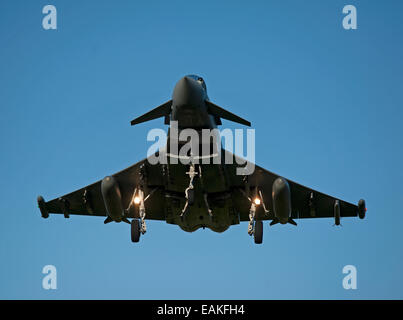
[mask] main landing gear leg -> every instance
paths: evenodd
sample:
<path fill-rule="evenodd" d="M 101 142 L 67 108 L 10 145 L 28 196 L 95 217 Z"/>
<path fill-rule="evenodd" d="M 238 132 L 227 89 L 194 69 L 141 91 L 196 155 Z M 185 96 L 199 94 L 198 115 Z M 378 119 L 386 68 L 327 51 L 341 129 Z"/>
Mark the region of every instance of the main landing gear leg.
<path fill-rule="evenodd" d="M 148 197 L 144 199 L 144 191 L 140 188 L 136 188 L 133 194 L 132 201 L 131 201 L 129 206 L 126 210 L 126 214 L 127 213 L 131 210 L 132 206 L 137 204 L 139 207 L 139 213 L 140 219 L 135 218 L 131 222 L 131 238 L 132 242 L 139 242 L 140 238 L 140 236 L 145 234 L 147 229 L 146 226 L 145 217 L 146 215 L 145 204 L 144 204 Z"/>
<path fill-rule="evenodd" d="M 261 219 L 256 220 L 256 214 L 257 206 L 262 205 L 263 210 L 265 215 L 269 215 L 269 211 L 266 209 L 264 200 L 262 192 L 256 188 L 255 193 L 255 198 L 251 199 L 246 192 L 241 189 L 240 190 L 249 201 L 250 201 L 251 205 L 249 211 L 249 216 L 248 233 L 250 236 L 254 235 L 254 242 L 257 244 L 261 244 L 263 240 L 263 223 Z"/>
<path fill-rule="evenodd" d="M 254 233 L 254 226 L 256 210 L 256 206 L 255 203 L 251 202 L 251 206 L 249 212 L 249 220 L 248 229 L 248 233 L 251 237 Z"/>
<path fill-rule="evenodd" d="M 134 214 L 133 209 L 134 206 L 138 206 L 139 214 L 140 219 L 134 218 L 131 222 L 131 237 L 133 242 L 139 242 L 140 238 L 140 235 L 145 234 L 147 230 L 145 218 L 146 218 L 146 212 L 145 203 L 152 195 L 158 188 L 153 189 L 145 198 L 144 192 L 142 187 L 136 187 L 133 194 L 132 199 L 127 209 L 124 210 L 126 215 Z"/>
<path fill-rule="evenodd" d="M 263 239 L 263 222 L 260 220 L 255 220 L 256 206 L 252 201 L 249 216 L 250 221 L 249 222 L 248 229 L 248 233 L 250 236 L 254 235 L 254 242 L 257 244 L 261 244 Z"/>
<path fill-rule="evenodd" d="M 140 230 L 141 234 L 145 234 L 147 230 L 145 219 L 146 215 L 145 205 L 144 202 L 145 202 L 144 195 L 144 191 L 141 189 L 139 189 L 138 194 L 138 196 L 140 200 L 139 207 L 140 225 Z"/>

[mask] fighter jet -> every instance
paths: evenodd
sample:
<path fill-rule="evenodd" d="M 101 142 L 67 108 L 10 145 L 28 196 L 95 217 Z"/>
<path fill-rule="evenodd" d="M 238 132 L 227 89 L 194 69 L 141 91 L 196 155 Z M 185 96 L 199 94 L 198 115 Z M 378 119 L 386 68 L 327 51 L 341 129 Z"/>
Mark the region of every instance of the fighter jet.
<path fill-rule="evenodd" d="M 237 171 L 240 158 L 223 148 L 217 148 L 217 144 L 208 139 L 207 148 L 202 148 L 203 142 L 198 144 L 204 152 L 198 154 L 191 148 L 182 155 L 176 150 L 190 141 L 178 139 L 178 133 L 191 128 L 201 137 L 203 129 L 213 130 L 222 124 L 222 118 L 250 127 L 250 122 L 220 107 L 209 100 L 206 84 L 202 77 L 195 75 L 188 75 L 179 80 L 176 84 L 173 92 L 172 99 L 143 115 L 131 121 L 132 125 L 159 118 L 164 118 L 164 123 L 170 125 L 168 132 L 166 146 L 153 154 L 153 159 L 166 157 L 167 161 L 154 162 L 149 157 L 121 171 L 78 190 L 47 202 L 40 195 L 37 200 L 42 218 L 48 218 L 50 213 L 63 214 L 66 219 L 73 215 L 100 216 L 105 218 L 104 223 L 117 222 L 125 222 L 131 225 L 131 240 L 139 243 L 140 237 L 146 233 L 146 220 L 158 220 L 177 225 L 184 231 L 193 232 L 200 228 L 208 228 L 216 232 L 223 232 L 231 226 L 244 221 L 248 223 L 247 233 L 252 236 L 256 244 L 261 244 L 263 239 L 263 221 L 270 221 L 270 226 L 288 223 L 297 226 L 295 220 L 309 218 L 334 218 L 334 225 L 339 225 L 342 217 L 357 217 L 364 219 L 366 212 L 365 200 L 361 199 L 356 205 L 308 188 L 253 164 L 254 171 L 241 174 Z M 205 161 L 215 159 L 221 154 L 221 161 Z M 241 158 L 246 166 L 252 164 Z M 234 161 L 224 161 L 228 157 Z M 174 148 L 175 142 L 180 146 Z"/>

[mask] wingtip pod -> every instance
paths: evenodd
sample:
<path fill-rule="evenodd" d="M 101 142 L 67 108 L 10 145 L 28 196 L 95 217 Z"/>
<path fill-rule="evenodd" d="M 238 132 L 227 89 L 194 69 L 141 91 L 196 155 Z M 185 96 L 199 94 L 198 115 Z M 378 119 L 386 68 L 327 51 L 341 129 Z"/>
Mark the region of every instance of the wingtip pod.
<path fill-rule="evenodd" d="M 46 207 L 46 203 L 43 197 L 42 196 L 38 196 L 37 199 L 38 206 L 40 210 L 42 218 L 46 218 L 45 219 L 49 217 L 49 213 Z"/>
<path fill-rule="evenodd" d="M 360 199 L 358 203 L 358 215 L 360 219 L 364 219 L 366 214 L 366 204 L 364 199 Z"/>

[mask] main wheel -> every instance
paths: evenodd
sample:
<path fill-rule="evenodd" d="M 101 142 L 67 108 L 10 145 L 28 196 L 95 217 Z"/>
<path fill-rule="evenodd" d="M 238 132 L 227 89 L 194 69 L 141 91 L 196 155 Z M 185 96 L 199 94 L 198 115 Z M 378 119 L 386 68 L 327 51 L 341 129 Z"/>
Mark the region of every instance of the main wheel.
<path fill-rule="evenodd" d="M 261 244 L 263 240 L 263 222 L 259 220 L 257 220 L 256 222 L 255 220 L 254 235 L 254 242 L 257 244 Z"/>
<path fill-rule="evenodd" d="M 139 242 L 141 233 L 140 232 L 140 221 L 137 219 L 133 219 L 131 222 L 131 241 L 134 242 Z"/>

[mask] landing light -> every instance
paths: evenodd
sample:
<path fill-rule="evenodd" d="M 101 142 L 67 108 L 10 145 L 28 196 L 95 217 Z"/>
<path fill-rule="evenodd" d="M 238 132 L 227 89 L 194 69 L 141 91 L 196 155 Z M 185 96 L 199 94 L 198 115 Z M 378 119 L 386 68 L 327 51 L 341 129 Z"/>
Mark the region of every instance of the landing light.
<path fill-rule="evenodd" d="M 255 198 L 254 202 L 256 205 L 260 205 L 261 201 L 259 198 Z"/>
<path fill-rule="evenodd" d="M 137 204 L 141 203 L 140 202 L 140 198 L 139 197 L 135 197 L 134 199 L 134 203 Z"/>

